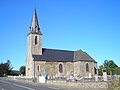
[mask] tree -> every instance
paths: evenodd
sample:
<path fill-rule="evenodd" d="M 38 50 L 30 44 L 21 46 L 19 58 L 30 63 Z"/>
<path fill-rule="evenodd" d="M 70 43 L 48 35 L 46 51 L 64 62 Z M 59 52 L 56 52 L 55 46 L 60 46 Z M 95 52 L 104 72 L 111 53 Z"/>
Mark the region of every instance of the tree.
<path fill-rule="evenodd" d="M 26 67 L 25 66 L 21 66 L 19 70 L 22 75 L 25 75 L 25 71 Z"/>
<path fill-rule="evenodd" d="M 5 63 L 7 70 L 7 75 L 11 75 L 10 74 L 13 68 L 11 64 L 10 60 L 6 60 L 8 61 Z"/>
<path fill-rule="evenodd" d="M 115 64 L 113 60 L 105 60 L 103 64 L 104 65 L 99 66 L 98 73 L 99 71 L 99 75 L 102 75 L 102 69 L 105 68 L 106 68 L 107 72 L 108 75 L 112 74 L 110 75 L 118 74 L 118 70 L 119 70 L 117 65 Z"/>
<path fill-rule="evenodd" d="M 20 72 L 16 70 L 12 70 L 10 74 L 10 75 L 15 76 L 19 76 L 20 74 Z"/>
<path fill-rule="evenodd" d="M 11 64 L 10 60 L 6 60 L 8 61 L 5 63 L 1 63 L 0 66 L 0 76 L 5 76 L 10 75 L 11 71 L 13 68 Z"/>
<path fill-rule="evenodd" d="M 98 73 L 101 77 L 103 74 L 102 73 L 103 65 L 101 65 L 100 67 L 99 65 Z"/>
<path fill-rule="evenodd" d="M 103 64 L 105 67 L 114 68 L 118 67 L 114 62 L 113 60 L 105 60 Z"/>
<path fill-rule="evenodd" d="M 5 64 L 3 63 L 1 63 L 0 66 L 0 77 L 6 76 L 7 74 L 7 69 Z"/>
<path fill-rule="evenodd" d="M 117 70 L 117 75 L 120 75 L 120 67 L 118 67 Z"/>

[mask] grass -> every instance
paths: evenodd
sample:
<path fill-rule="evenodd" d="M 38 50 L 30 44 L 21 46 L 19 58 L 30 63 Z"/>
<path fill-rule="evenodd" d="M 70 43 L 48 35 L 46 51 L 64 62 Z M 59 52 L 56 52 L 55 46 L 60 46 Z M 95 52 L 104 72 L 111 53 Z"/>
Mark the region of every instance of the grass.
<path fill-rule="evenodd" d="M 112 81 L 109 83 L 108 90 L 120 90 L 120 77 L 119 80 Z"/>

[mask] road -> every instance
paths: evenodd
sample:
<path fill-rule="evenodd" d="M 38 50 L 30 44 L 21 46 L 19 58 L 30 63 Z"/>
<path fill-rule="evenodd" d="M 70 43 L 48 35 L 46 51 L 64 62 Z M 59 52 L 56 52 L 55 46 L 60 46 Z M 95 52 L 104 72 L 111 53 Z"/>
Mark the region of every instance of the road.
<path fill-rule="evenodd" d="M 31 83 L 27 83 L 14 81 L 10 80 L 0 79 L 0 90 L 103 90 L 101 89 L 79 89 L 67 87 L 57 86 L 42 84 L 40 84 L 36 83 L 38 84 Z"/>
<path fill-rule="evenodd" d="M 70 89 L 67 89 L 63 87 L 64 88 L 60 87 L 52 86 L 44 84 L 37 84 L 39 83 L 36 84 L 32 83 L 34 84 L 30 83 L 27 83 L 14 81 L 10 80 L 0 79 L 0 90 L 74 90 L 69 88 Z M 76 88 L 75 90 L 77 90 Z"/>

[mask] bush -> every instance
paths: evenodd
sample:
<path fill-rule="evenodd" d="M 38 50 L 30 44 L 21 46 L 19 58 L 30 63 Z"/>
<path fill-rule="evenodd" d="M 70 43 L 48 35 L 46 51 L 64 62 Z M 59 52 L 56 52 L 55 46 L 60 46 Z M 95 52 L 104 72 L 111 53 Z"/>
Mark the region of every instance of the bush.
<path fill-rule="evenodd" d="M 112 81 L 109 83 L 108 90 L 120 90 L 120 77 L 119 80 Z"/>
<path fill-rule="evenodd" d="M 118 85 L 120 88 L 120 76 L 119 79 Z"/>

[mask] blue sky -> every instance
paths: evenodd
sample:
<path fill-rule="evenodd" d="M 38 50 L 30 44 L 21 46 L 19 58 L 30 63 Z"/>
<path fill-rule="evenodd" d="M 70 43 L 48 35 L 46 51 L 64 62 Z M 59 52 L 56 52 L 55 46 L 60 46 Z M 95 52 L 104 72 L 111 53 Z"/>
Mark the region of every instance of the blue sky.
<path fill-rule="evenodd" d="M 113 60 L 119 67 L 120 65 L 120 0 L 1 0 L 0 3 L 0 36 L 0 62 L 6 62 L 7 59 L 11 60 L 14 69 L 19 70 L 20 66 L 25 65 L 26 54 L 27 36 L 33 13 L 35 6 L 37 10 L 37 13 L 42 34 L 43 34 L 42 39 L 42 46 L 46 48 L 60 49 L 71 50 L 77 50 L 81 49 L 86 52 L 90 55 L 98 62 L 98 66 L 102 64 L 106 59 Z"/>

